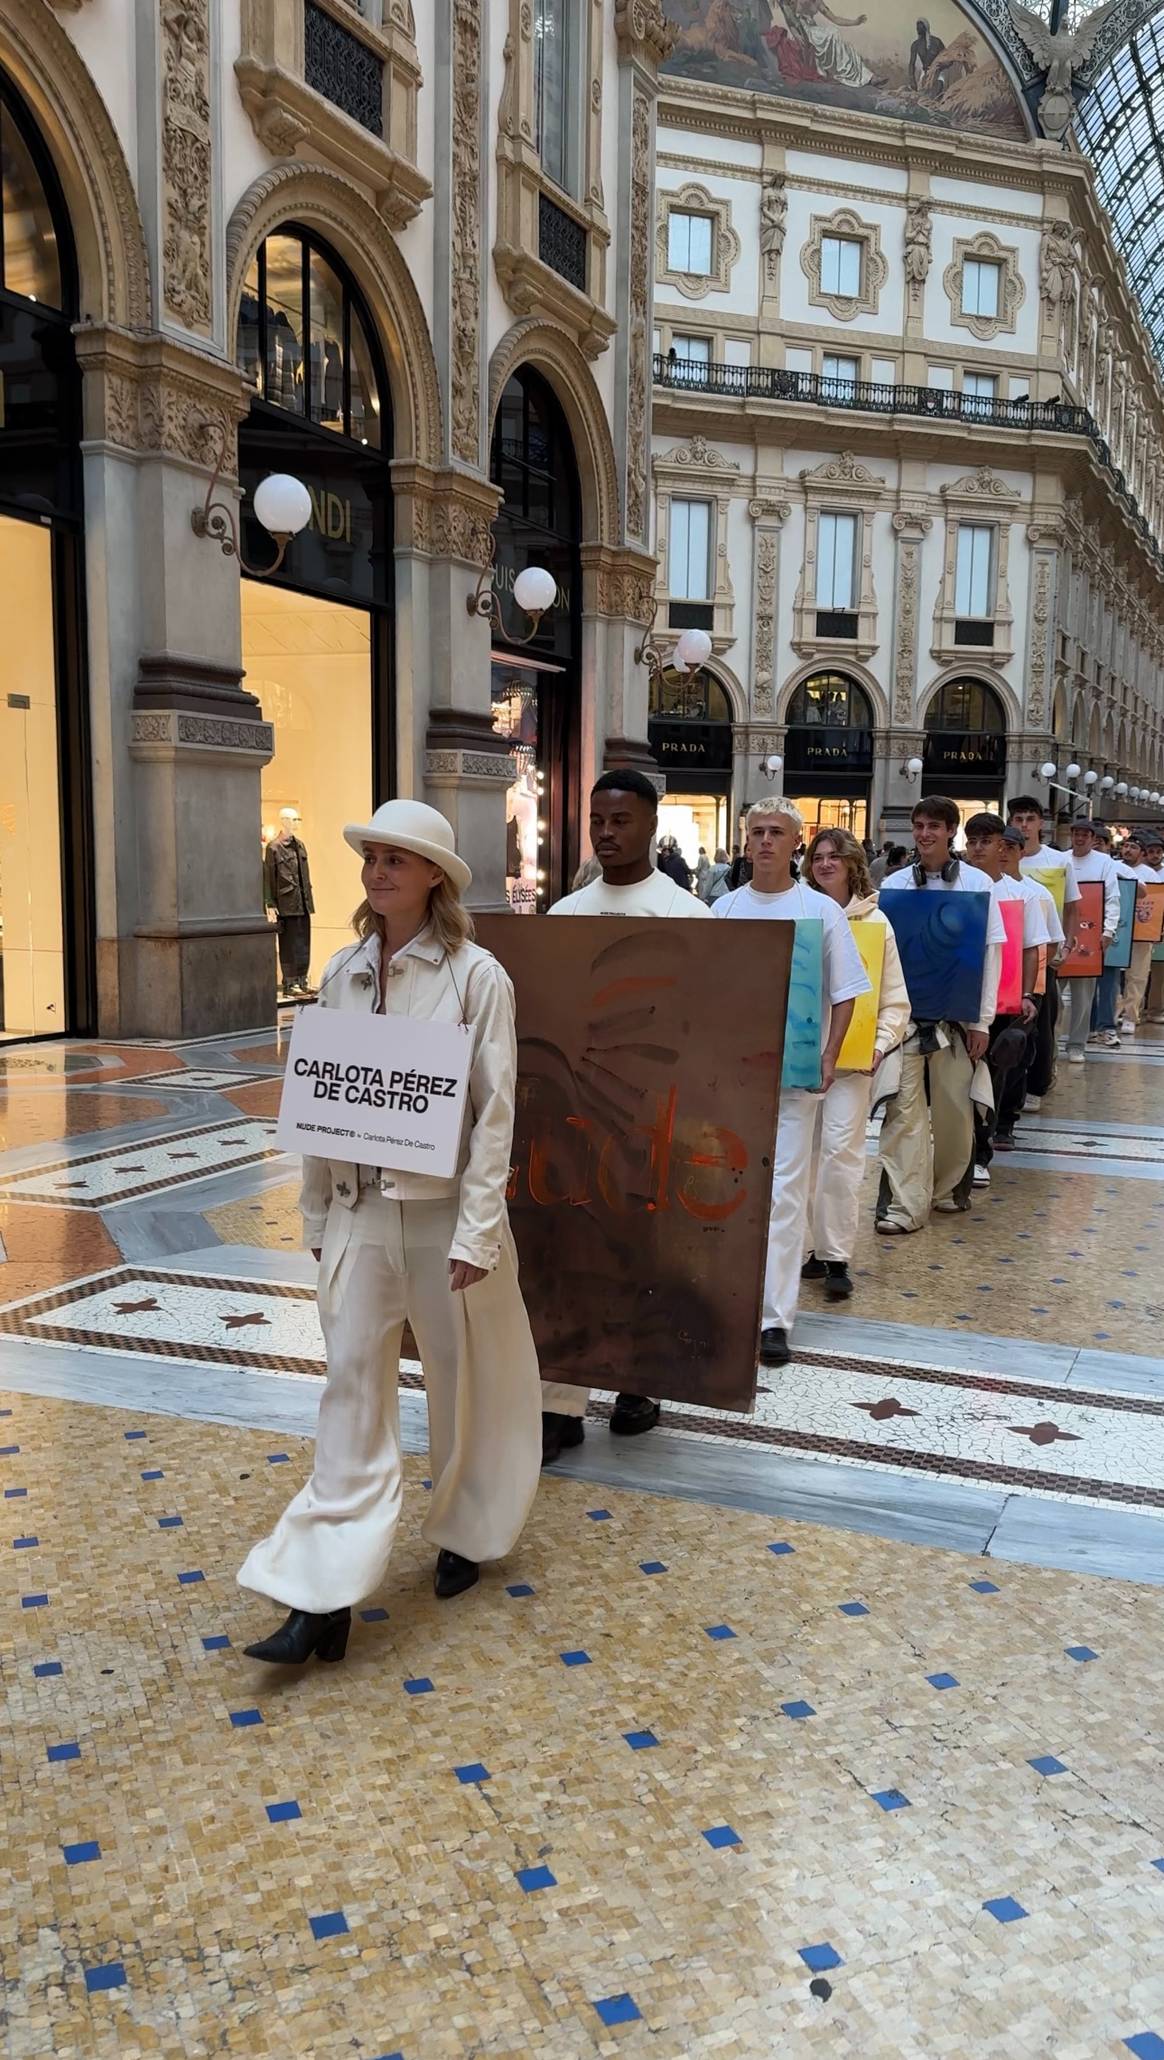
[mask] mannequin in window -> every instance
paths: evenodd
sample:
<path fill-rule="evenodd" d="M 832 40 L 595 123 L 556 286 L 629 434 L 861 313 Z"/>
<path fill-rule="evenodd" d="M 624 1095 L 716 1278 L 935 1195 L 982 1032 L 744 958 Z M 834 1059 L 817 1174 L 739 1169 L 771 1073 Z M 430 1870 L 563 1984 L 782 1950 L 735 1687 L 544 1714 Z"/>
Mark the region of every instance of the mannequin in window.
<path fill-rule="evenodd" d="M 311 951 L 311 918 L 314 906 L 306 847 L 298 833 L 302 818 L 292 806 L 281 809 L 278 832 L 266 847 L 264 858 L 264 895 L 266 906 L 275 912 L 283 997 L 310 993 L 308 974 Z"/>

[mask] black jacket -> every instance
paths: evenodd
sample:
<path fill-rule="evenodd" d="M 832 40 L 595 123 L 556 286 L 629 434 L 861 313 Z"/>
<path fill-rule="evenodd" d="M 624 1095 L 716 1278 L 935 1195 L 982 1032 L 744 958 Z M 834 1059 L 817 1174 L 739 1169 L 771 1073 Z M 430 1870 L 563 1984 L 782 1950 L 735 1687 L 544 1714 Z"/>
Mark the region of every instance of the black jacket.
<path fill-rule="evenodd" d="M 293 837 L 287 840 L 275 839 L 268 844 L 264 857 L 264 889 L 266 905 L 275 909 L 280 917 L 314 914 L 314 905 L 306 847 L 299 838 Z"/>

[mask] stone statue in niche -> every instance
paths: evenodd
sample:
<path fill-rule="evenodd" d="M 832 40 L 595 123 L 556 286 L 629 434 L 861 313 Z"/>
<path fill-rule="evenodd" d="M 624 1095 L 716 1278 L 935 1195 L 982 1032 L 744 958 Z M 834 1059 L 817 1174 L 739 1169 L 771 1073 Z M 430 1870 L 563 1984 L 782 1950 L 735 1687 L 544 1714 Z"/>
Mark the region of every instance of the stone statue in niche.
<path fill-rule="evenodd" d="M 779 258 L 783 250 L 786 237 L 788 207 L 785 174 L 776 172 L 765 181 L 761 198 L 760 246 L 768 279 L 774 280 Z"/>

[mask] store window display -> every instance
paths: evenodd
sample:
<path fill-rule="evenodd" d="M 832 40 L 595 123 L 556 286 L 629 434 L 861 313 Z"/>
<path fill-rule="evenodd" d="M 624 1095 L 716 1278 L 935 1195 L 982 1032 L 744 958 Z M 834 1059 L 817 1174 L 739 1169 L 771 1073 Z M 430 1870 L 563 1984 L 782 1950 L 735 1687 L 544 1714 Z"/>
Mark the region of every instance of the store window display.
<path fill-rule="evenodd" d="M 301 818 L 295 807 L 282 808 L 278 831 L 267 844 L 264 855 L 264 896 L 266 908 L 274 917 L 277 929 L 282 993 L 285 999 L 310 993 L 311 923 L 314 907 L 307 848 L 300 834 Z"/>
<path fill-rule="evenodd" d="M 705 670 L 688 673 L 668 671 L 651 682 L 648 740 L 667 785 L 660 803 L 660 834 L 674 837 L 690 870 L 696 870 L 701 850 L 708 855 L 726 844 L 732 767 L 731 705 L 723 685 Z"/>

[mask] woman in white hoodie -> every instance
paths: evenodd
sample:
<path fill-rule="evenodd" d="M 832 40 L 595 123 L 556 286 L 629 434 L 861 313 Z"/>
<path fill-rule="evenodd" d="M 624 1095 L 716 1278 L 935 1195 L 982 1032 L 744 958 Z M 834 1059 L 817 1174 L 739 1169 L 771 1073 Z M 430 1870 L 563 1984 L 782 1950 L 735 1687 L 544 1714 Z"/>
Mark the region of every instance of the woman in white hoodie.
<path fill-rule="evenodd" d="M 822 1101 L 819 1124 L 818 1162 L 808 1217 L 803 1280 L 824 1280 L 826 1299 L 840 1301 L 853 1293 L 848 1266 L 857 1237 L 860 1192 L 865 1169 L 866 1128 L 875 1079 L 884 1060 L 903 1043 L 910 1022 L 908 995 L 893 929 L 878 907 L 878 896 L 871 883 L 866 856 L 858 840 L 845 829 L 827 829 L 816 833 L 802 862 L 805 881 L 843 906 L 851 922 L 872 921 L 885 928 L 885 943 L 872 1068 L 864 1072 L 839 1072 Z"/>
<path fill-rule="evenodd" d="M 449 1598 L 476 1583 L 480 1563 L 507 1555 L 521 1532 L 538 1483 L 541 1463 L 541 1390 L 535 1349 L 520 1290 L 506 1204 L 514 1115 L 516 1044 L 512 986 L 498 960 L 472 942 L 472 923 L 460 897 L 472 878 L 443 815 L 418 801 L 393 801 L 343 835 L 362 860 L 363 901 L 353 920 L 359 941 L 335 954 L 319 986 L 321 1006 L 462 1025 L 471 1043 L 468 1101 L 457 1174 L 450 1178 L 306 1157 L 301 1201 L 305 1242 L 319 1262 L 318 1306 L 327 1352 L 327 1381 L 320 1407 L 312 1476 L 240 1569 L 239 1583 L 289 1608 L 284 1625 L 245 1650 L 250 1657 L 283 1664 L 344 1658 L 352 1606 L 374 1592 L 385 1576 L 403 1496 L 397 1368 L 404 1322 L 412 1328 L 424 1366 L 432 1486 L 422 1533 L 438 1549 L 434 1584 L 437 1597 Z"/>

